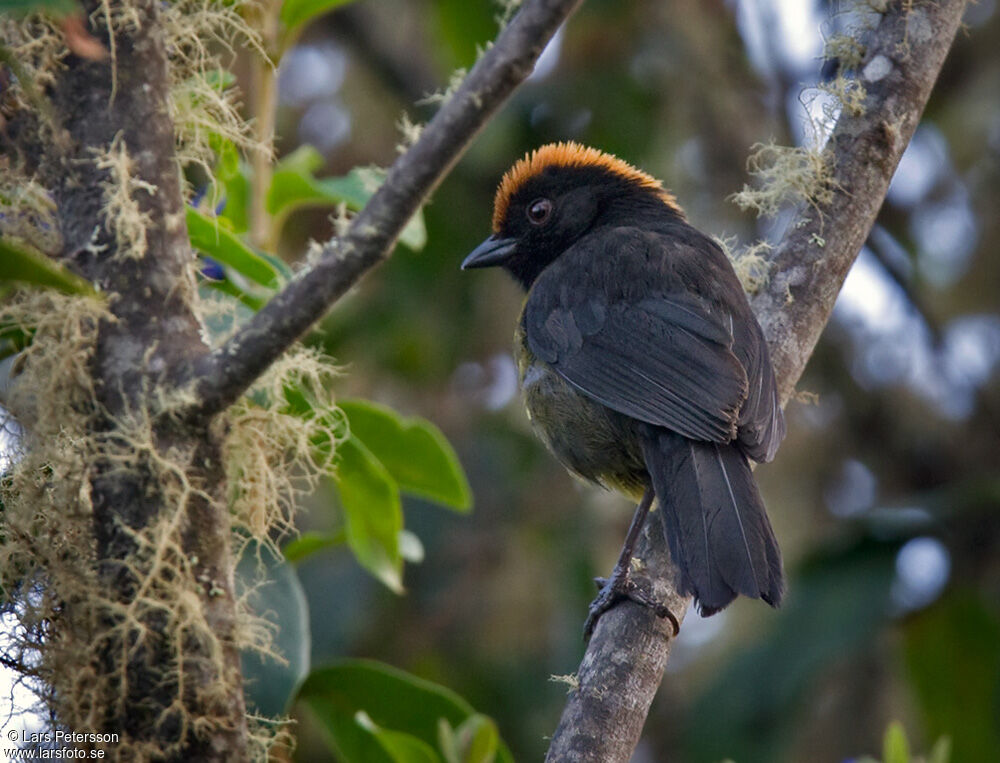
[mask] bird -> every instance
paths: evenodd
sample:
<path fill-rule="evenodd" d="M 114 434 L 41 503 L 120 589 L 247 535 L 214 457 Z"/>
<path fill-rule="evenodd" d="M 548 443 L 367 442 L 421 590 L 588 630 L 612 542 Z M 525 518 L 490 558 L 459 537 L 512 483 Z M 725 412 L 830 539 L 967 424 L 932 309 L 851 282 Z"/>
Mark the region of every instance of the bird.
<path fill-rule="evenodd" d="M 674 197 L 657 179 L 614 155 L 573 142 L 545 144 L 517 161 L 502 177 L 494 198 L 491 235 L 462 261 L 462 270 L 500 266 L 527 292 L 513 338 L 519 381 L 531 426 L 562 466 L 578 478 L 619 492 L 638 503 L 617 563 L 589 608 L 583 634 L 589 640 L 601 615 L 624 599 L 636 600 L 678 624 L 678 620 L 631 576 L 633 549 L 655 499 L 682 596 L 692 596 L 703 617 L 720 611 L 741 595 L 779 606 L 785 587 L 781 554 L 749 462 L 771 461 L 786 431 L 766 339 L 730 261 L 717 242 L 691 225 Z"/>

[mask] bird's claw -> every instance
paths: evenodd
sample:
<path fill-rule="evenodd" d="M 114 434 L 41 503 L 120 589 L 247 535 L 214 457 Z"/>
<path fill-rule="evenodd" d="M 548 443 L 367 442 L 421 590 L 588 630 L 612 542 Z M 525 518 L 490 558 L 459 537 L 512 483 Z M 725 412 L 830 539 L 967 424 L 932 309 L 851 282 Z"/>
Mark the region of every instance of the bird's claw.
<path fill-rule="evenodd" d="M 595 578 L 595 582 L 599 588 L 599 593 L 589 606 L 588 616 L 584 625 L 584 640 L 589 641 L 600 617 L 622 600 L 630 600 L 651 610 L 660 618 L 669 618 L 672 624 L 675 637 L 679 631 L 679 623 L 666 605 L 655 599 L 651 593 L 632 580 L 627 570 L 620 572 L 616 569 L 609 578 Z"/>

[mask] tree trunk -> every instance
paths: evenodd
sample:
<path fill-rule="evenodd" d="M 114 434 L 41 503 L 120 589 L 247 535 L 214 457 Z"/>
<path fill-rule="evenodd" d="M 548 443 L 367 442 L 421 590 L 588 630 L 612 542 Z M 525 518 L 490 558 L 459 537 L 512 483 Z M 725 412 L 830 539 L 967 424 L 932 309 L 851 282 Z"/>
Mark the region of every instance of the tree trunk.
<path fill-rule="evenodd" d="M 342 240 L 329 243 L 324 257 L 276 296 L 225 346 L 211 353 L 202 339 L 195 297 L 195 259 L 189 245 L 169 105 L 171 81 L 160 4 L 155 0 L 84 0 L 88 29 L 111 55 L 102 61 L 66 55 L 44 94 L 24 91 L 35 110 L 21 110 L 9 125 L 28 168 L 54 196 L 62 241 L 61 260 L 98 286 L 107 297 L 85 379 L 70 378 L 84 431 L 71 431 L 89 459 L 79 492 L 65 501 L 77 524 L 53 521 L 44 537 L 60 547 L 81 534 L 81 546 L 70 549 L 80 581 L 59 579 L 63 549 L 32 559 L 34 506 L 19 514 L 20 548 L 52 603 L 33 608 L 37 631 L 21 645 L 42 655 L 42 668 L 22 659 L 21 671 L 44 679 L 57 724 L 75 732 L 119 734 L 118 743 L 100 746 L 118 760 L 237 761 L 255 757 L 265 744 L 248 726 L 240 670 L 241 614 L 235 594 L 231 520 L 221 457 L 225 410 L 341 295 L 388 254 L 401 229 L 473 137 L 531 71 L 546 42 L 581 0 L 528 0 L 416 142 L 395 164 L 384 184 Z M 24 479 L 43 483 L 53 472 L 44 464 Z"/>
<path fill-rule="evenodd" d="M 188 242 L 168 101 L 169 76 L 157 2 L 142 0 L 124 6 L 112 1 L 108 15 L 136 11 L 135 25 L 117 24 L 113 42 L 99 24 L 107 18 L 99 2 L 87 2 L 87 11 L 98 24 L 92 31 L 114 54 L 100 63 L 70 56 L 50 92 L 57 122 L 65 131 L 65 153 L 51 152 L 41 166 L 55 188 L 66 259 L 107 293 L 110 316 L 100 323 L 92 370 L 98 410 L 86 438 L 101 444 L 89 478 L 99 591 L 94 601 L 98 625 L 92 655 L 95 693 L 84 717 L 59 719 L 89 730 L 120 734 L 120 743 L 107 749 L 122 758 L 232 761 L 246 758 L 247 730 L 240 673 L 230 528 L 217 440 L 204 422 L 179 424 L 161 416 L 178 391 L 172 379 L 207 352 L 193 308 L 193 255 Z"/>

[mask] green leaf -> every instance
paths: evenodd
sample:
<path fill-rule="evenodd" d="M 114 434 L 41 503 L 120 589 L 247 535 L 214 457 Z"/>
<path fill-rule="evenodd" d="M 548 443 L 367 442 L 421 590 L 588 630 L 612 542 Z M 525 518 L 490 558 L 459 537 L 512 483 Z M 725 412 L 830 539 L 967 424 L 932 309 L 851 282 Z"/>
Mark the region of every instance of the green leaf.
<path fill-rule="evenodd" d="M 471 491 L 459 461 L 453 449 L 439 429 L 424 419 L 402 417 L 392 409 L 364 400 L 340 400 L 338 404 L 347 416 L 351 431 L 385 467 L 403 491 L 436 501 L 459 511 L 466 512 L 471 508 Z"/>
<path fill-rule="evenodd" d="M 274 223 L 279 229 L 290 214 L 296 210 L 311 207 L 334 207 L 342 203 L 355 212 L 361 210 L 384 180 L 383 173 L 371 169 L 359 168 L 342 177 L 318 179 L 313 175 L 323 164 L 322 155 L 311 146 L 301 146 L 276 164 L 266 199 L 267 210 L 274 218 Z M 415 252 L 425 247 L 427 237 L 422 211 L 417 211 L 400 234 L 400 242 Z"/>
<path fill-rule="evenodd" d="M 82 7 L 74 0 L 0 0 L 0 14 L 8 14 L 22 16 L 37 12 L 46 12 L 58 17 L 82 14 Z"/>
<path fill-rule="evenodd" d="M 438 718 L 438 747 L 442 752 L 444 757 L 445 763 L 462 763 L 459 751 L 457 738 L 454 730 L 445 718 Z"/>
<path fill-rule="evenodd" d="M 41 253 L 24 246 L 14 244 L 5 240 L 0 240 L 0 282 L 17 282 L 34 286 L 53 288 L 64 293 L 92 296 L 99 296 L 97 292 L 88 281 L 73 273 L 55 261 Z"/>
<path fill-rule="evenodd" d="M 263 546 L 254 543 L 244 551 L 236 570 L 237 592 L 251 612 L 267 621 L 273 632 L 271 647 L 281 658 L 245 650 L 240 657 L 248 706 L 261 715 L 274 717 L 286 714 L 297 688 L 309 673 L 310 637 L 308 606 L 298 576 L 290 564 L 275 557 L 272 551 Z"/>
<path fill-rule="evenodd" d="M 1000 619 L 996 615 L 994 603 L 983 600 L 971 592 L 957 590 L 927 609 L 907 619 L 904 629 L 903 653 L 908 676 L 922 716 L 924 732 L 929 739 L 947 735 L 951 737 L 951 758 L 956 761 L 977 760 L 1000 760 L 1000 694 L 998 680 L 1000 673 Z"/>
<path fill-rule="evenodd" d="M 399 238 L 400 242 L 412 251 L 420 251 L 425 247 L 427 240 L 427 234 L 422 210 L 418 210 L 411 218 L 404 227 Z"/>
<path fill-rule="evenodd" d="M 484 715 L 476 714 L 465 720 L 455 731 L 455 741 L 460 763 L 493 763 L 497 754 L 499 743 L 499 733 L 495 723 L 492 719 Z"/>
<path fill-rule="evenodd" d="M 396 763 L 440 763 L 441 759 L 429 744 L 405 732 L 395 731 L 381 728 L 363 711 L 358 711 L 355 716 L 355 722 L 363 729 L 372 735 L 378 744 L 390 757 Z"/>
<path fill-rule="evenodd" d="M 213 209 L 221 204 L 222 208 L 218 216 L 228 222 L 231 230 L 238 234 L 247 232 L 248 226 L 248 216 L 247 212 L 251 191 L 249 175 L 249 171 L 245 163 L 237 157 L 237 171 L 230 177 L 220 177 L 222 185 L 218 190 L 222 194 L 213 200 Z"/>
<path fill-rule="evenodd" d="M 258 297 L 243 290 L 233 282 L 228 280 L 224 280 L 218 281 L 213 279 L 205 278 L 199 282 L 205 287 L 226 295 L 237 300 L 256 313 L 266 303 L 265 299 Z M 225 335 L 228 334 L 232 327 L 228 325 L 226 331 L 219 334 Z"/>
<path fill-rule="evenodd" d="M 443 719 L 454 729 L 476 712 L 464 699 L 447 688 L 384 664 L 367 660 L 344 659 L 313 671 L 302 686 L 298 695 L 320 722 L 337 757 L 347 762 L 391 763 L 392 759 L 383 749 L 368 757 L 363 757 L 371 751 L 366 732 L 354 721 L 358 711 L 363 711 L 380 727 L 405 733 L 422 741 L 433 748 L 437 746 L 439 721 Z M 500 743 L 496 759 L 501 763 L 511 763 L 510 752 Z"/>
<path fill-rule="evenodd" d="M 13 323 L 0 324 L 0 361 L 18 353 L 30 345 L 34 335 L 34 328 L 28 329 Z"/>
<path fill-rule="evenodd" d="M 257 254 L 269 263 L 278 273 L 281 278 L 286 282 L 294 276 L 294 272 L 289 265 L 280 258 L 265 251 L 262 251 Z"/>
<path fill-rule="evenodd" d="M 497 29 L 496 18 L 497 6 L 484 2 L 469 2 L 469 0 L 437 0 L 429 10 L 435 16 L 438 45 L 434 49 L 447 71 L 459 67 L 469 67 L 476 61 L 477 51 L 496 35 Z"/>
<path fill-rule="evenodd" d="M 310 164 L 309 159 L 320 156 L 312 146 L 303 146 L 276 164 L 265 201 L 267 212 L 281 220 L 296 209 L 311 205 L 315 206 L 332 205 L 346 200 L 340 197 L 332 198 L 313 175 L 314 169 L 304 166 Z"/>
<path fill-rule="evenodd" d="M 216 158 L 213 174 L 224 183 L 236 177 L 240 169 L 240 159 L 238 150 L 232 141 L 217 134 L 211 133 L 208 139 L 209 145 Z"/>
<path fill-rule="evenodd" d="M 357 437 L 352 436 L 338 445 L 336 483 L 344 515 L 347 541 L 359 562 L 378 579 L 395 592 L 402 593 L 402 557 L 399 550 L 399 534 L 403 526 L 402 506 L 397 485 L 387 470 Z"/>
<path fill-rule="evenodd" d="M 910 750 L 902 724 L 897 721 L 893 721 L 889 726 L 886 732 L 883 743 L 883 763 L 910 763 Z"/>
<path fill-rule="evenodd" d="M 319 16 L 346 4 L 352 0 L 284 0 L 281 7 L 280 19 L 287 29 L 290 36 L 294 36 L 300 27 Z"/>
<path fill-rule="evenodd" d="M 296 563 L 307 557 L 324 550 L 341 546 L 346 542 L 346 532 L 342 531 L 334 533 L 324 533 L 311 531 L 303 533 L 298 537 L 286 543 L 282 549 L 283 556 L 289 563 Z"/>
<path fill-rule="evenodd" d="M 232 72 L 223 68 L 216 68 L 204 72 L 204 81 L 211 87 L 221 92 L 234 86 L 237 81 L 236 75 Z"/>
<path fill-rule="evenodd" d="M 186 213 L 188 232 L 192 246 L 222 264 L 231 268 L 251 281 L 272 290 L 279 289 L 281 282 L 278 271 L 271 262 L 256 253 L 216 219 L 208 217 L 189 206 Z"/>
<path fill-rule="evenodd" d="M 284 156 L 275 164 L 274 172 L 289 172 L 308 176 L 312 175 L 322 167 L 324 163 L 323 155 L 313 146 L 309 144 L 303 144 L 290 153 Z"/>
<path fill-rule="evenodd" d="M 927 757 L 927 763 L 948 763 L 951 759 L 951 739 L 947 736 L 942 736 L 937 741 L 932 748 Z"/>
<path fill-rule="evenodd" d="M 294 564 L 316 553 L 341 546 L 346 543 L 347 536 L 344 530 L 333 533 L 311 531 L 303 533 L 298 537 L 286 543 L 282 550 L 283 555 L 286 560 Z M 398 539 L 399 554 L 406 562 L 415 563 L 421 563 L 425 556 L 424 548 L 419 538 L 413 533 L 403 528 L 400 532 Z"/>

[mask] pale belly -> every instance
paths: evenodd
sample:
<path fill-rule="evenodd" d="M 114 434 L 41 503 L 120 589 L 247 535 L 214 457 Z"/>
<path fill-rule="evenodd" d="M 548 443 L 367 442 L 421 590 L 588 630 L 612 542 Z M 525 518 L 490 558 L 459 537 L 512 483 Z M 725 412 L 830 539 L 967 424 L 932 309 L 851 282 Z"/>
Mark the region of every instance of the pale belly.
<path fill-rule="evenodd" d="M 567 469 L 582 478 L 619 491 L 636 500 L 640 498 L 649 481 L 635 428 L 637 422 L 592 400 L 572 387 L 542 361 L 528 358 L 524 346 L 518 346 L 518 365 L 526 408 L 533 427 L 548 448 Z"/>

